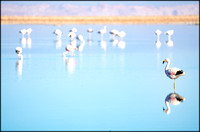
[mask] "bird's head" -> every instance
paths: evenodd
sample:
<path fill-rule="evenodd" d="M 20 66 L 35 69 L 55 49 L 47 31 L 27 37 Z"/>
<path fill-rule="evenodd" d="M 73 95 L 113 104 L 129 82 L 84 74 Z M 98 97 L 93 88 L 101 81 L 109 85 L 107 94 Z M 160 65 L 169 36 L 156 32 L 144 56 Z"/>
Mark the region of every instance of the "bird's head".
<path fill-rule="evenodd" d="M 165 58 L 167 59 L 163 60 L 163 65 L 166 61 L 168 63 L 170 61 L 169 58 Z"/>
<path fill-rule="evenodd" d="M 21 47 L 17 47 L 15 50 L 17 54 L 21 54 L 22 52 L 22 48 Z"/>
<path fill-rule="evenodd" d="M 165 110 L 163 107 L 163 110 L 167 115 L 170 114 L 171 110 L 170 112 L 170 109 Z"/>

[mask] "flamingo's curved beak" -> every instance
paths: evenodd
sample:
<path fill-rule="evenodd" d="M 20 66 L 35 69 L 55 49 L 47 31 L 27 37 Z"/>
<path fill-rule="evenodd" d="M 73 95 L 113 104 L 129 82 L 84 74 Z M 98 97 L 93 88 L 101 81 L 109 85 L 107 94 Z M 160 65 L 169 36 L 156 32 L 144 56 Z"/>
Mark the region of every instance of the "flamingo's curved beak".
<path fill-rule="evenodd" d="M 165 59 L 163 62 L 163 65 L 166 61 Z"/>

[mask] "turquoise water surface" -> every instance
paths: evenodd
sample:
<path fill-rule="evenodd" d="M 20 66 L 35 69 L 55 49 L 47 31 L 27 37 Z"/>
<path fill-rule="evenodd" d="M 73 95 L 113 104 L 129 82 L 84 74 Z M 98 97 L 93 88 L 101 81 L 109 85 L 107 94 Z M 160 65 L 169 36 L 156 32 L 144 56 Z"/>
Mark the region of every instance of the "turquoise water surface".
<path fill-rule="evenodd" d="M 104 44 L 100 40 L 100 35 L 96 33 L 105 25 L 65 25 L 61 26 L 45 25 L 1 25 L 1 129 L 4 131 L 49 131 L 92 130 L 98 131 L 103 130 L 116 130 L 149 131 L 153 130 L 162 131 L 199 131 L 199 26 L 193 25 L 107 25 L 108 30 L 104 37 Z M 168 115 L 162 111 L 165 106 L 165 98 L 169 93 L 173 92 L 173 81 L 166 76 L 164 70 L 166 64 L 162 64 L 162 61 L 167 58 L 171 60 L 170 67 L 176 67 L 184 70 L 186 74 L 176 80 L 176 92 L 187 99 L 178 106 L 170 105 L 172 112 Z M 82 52 L 75 51 L 75 57 L 67 57 L 63 59 L 62 54 L 65 50 L 65 46 L 69 44 L 68 31 L 75 26 L 78 30 L 78 34 L 82 34 L 86 41 L 86 43 Z M 124 49 L 114 46 L 110 40 L 111 36 L 109 33 L 113 29 L 122 30 L 127 33 L 123 40 L 126 44 Z M 31 36 L 32 43 L 22 45 L 20 41 L 21 37 L 19 30 L 30 27 L 33 29 Z M 172 38 L 174 46 L 169 48 L 166 43 L 168 37 L 163 33 L 171 29 L 175 30 Z M 17 62 L 15 50 L 16 46 L 21 46 L 23 50 L 23 63 Z M 57 28 L 62 30 L 63 34 L 61 43 L 56 42 L 56 36 L 52 33 Z M 159 50 L 155 45 L 156 37 L 155 32 L 159 28 L 161 31 L 160 40 L 162 44 Z M 88 42 L 88 34 L 86 30 L 93 27 L 92 42 Z"/>

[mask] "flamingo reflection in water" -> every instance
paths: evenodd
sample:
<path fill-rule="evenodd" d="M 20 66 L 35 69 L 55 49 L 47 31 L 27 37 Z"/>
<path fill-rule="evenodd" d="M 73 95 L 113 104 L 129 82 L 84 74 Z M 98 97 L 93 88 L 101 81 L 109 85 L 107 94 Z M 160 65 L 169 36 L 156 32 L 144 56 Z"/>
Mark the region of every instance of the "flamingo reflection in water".
<path fill-rule="evenodd" d="M 170 104 L 174 105 L 178 105 L 182 102 L 185 101 L 185 97 L 181 97 L 179 94 L 175 93 L 171 93 L 166 97 L 165 102 L 165 103 L 167 107 L 167 109 L 163 108 L 163 110 L 166 114 L 170 114 L 171 110 L 170 106 L 168 105 Z"/>
<path fill-rule="evenodd" d="M 159 39 L 159 37 L 162 32 L 162 30 L 161 32 L 158 28 L 155 33 L 157 36 L 157 41 L 155 42 L 156 44 L 157 49 L 159 49 L 161 47 L 161 43 Z"/>
<path fill-rule="evenodd" d="M 68 71 L 71 75 L 73 73 L 76 65 L 76 61 L 74 57 L 64 57 L 64 61 L 66 66 L 67 66 Z"/>
<path fill-rule="evenodd" d="M 28 48 L 31 48 L 32 46 L 32 40 L 29 36 L 26 41 L 27 43 Z"/>
<path fill-rule="evenodd" d="M 15 52 L 16 50 L 17 56 L 17 63 L 16 64 L 18 76 L 19 74 L 21 76 L 22 75 L 22 71 L 23 59 L 23 55 L 21 54 L 22 52 L 22 48 L 20 47 L 16 47 Z"/>
<path fill-rule="evenodd" d="M 174 30 L 169 30 L 164 33 L 167 35 L 168 35 L 168 41 L 166 41 L 166 42 L 169 47 L 173 47 L 173 40 L 172 42 L 171 37 L 174 33 Z"/>
<path fill-rule="evenodd" d="M 106 41 L 102 40 L 100 42 L 101 49 L 102 47 L 105 52 L 107 49 L 107 45 Z"/>
<path fill-rule="evenodd" d="M 126 45 L 125 41 L 122 40 L 118 42 L 118 47 L 121 49 L 125 49 Z"/>
<path fill-rule="evenodd" d="M 21 60 L 17 60 L 16 65 L 17 71 L 17 73 L 20 77 L 22 74 L 22 69 L 23 63 L 23 59 Z"/>

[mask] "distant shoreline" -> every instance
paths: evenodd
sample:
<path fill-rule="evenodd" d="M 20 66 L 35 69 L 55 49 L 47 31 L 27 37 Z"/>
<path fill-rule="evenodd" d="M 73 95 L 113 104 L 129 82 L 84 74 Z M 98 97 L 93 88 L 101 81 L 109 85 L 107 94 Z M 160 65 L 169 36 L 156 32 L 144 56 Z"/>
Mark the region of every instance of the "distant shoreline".
<path fill-rule="evenodd" d="M 93 16 L 95 17 L 91 16 L 1 16 L 1 24 L 43 24 L 56 25 L 75 24 L 192 24 L 199 25 L 199 15 L 195 15 L 191 16 Z"/>

